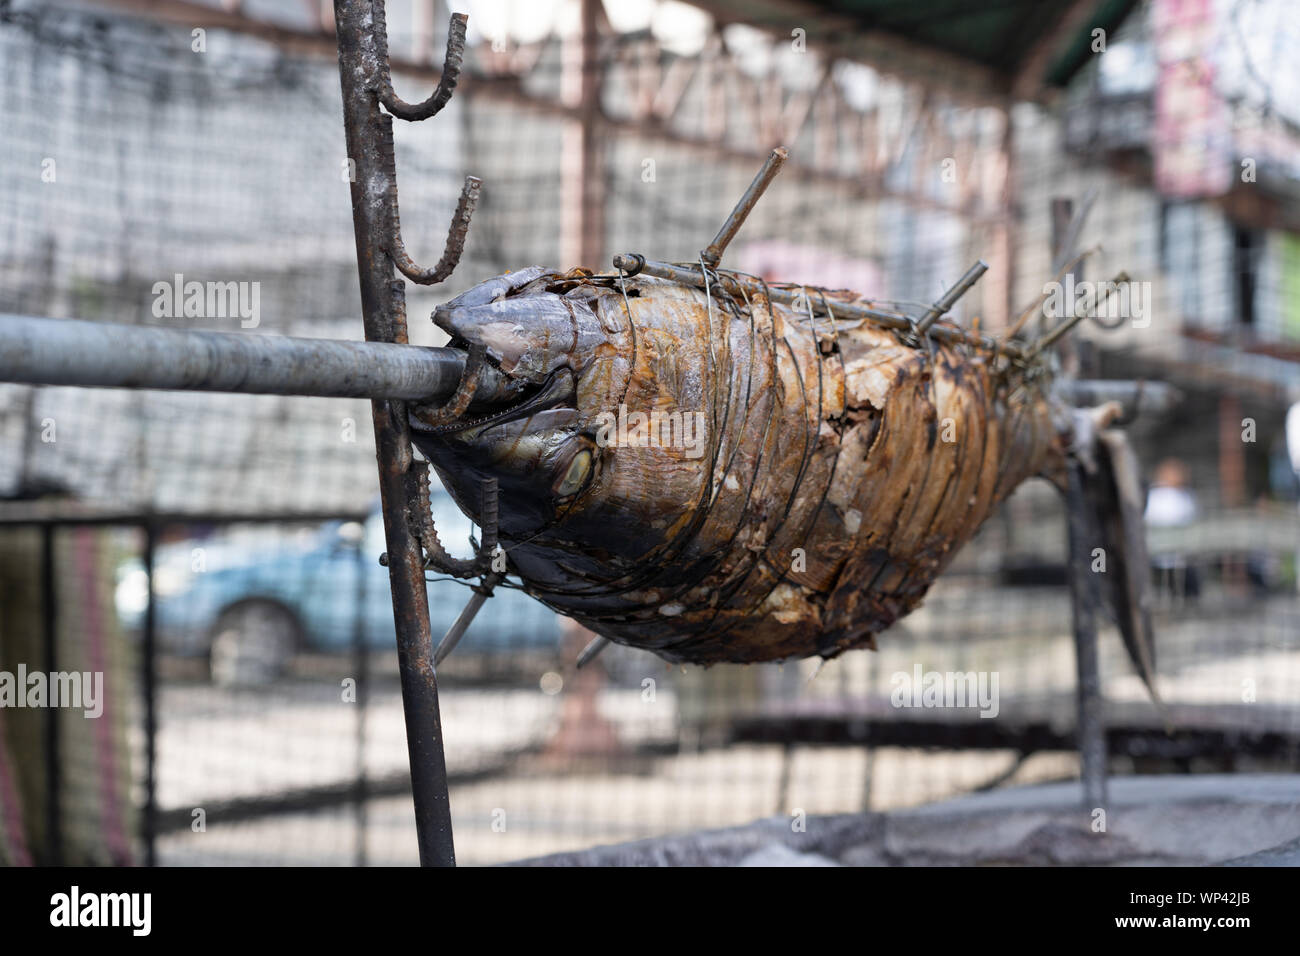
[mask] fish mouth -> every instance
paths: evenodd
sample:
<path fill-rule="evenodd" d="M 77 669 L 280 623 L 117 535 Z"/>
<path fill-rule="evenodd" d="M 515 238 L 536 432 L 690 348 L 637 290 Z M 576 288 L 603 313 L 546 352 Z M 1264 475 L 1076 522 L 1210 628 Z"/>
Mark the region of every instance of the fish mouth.
<path fill-rule="evenodd" d="M 514 380 L 521 397 L 515 400 L 485 406 L 485 412 L 437 426 L 423 426 L 419 429 L 428 434 L 447 436 L 461 435 L 529 417 L 548 409 L 560 407 L 573 407 L 576 395 L 576 380 L 571 368 L 561 367 L 550 373 L 541 384 L 534 385 L 522 380 Z"/>

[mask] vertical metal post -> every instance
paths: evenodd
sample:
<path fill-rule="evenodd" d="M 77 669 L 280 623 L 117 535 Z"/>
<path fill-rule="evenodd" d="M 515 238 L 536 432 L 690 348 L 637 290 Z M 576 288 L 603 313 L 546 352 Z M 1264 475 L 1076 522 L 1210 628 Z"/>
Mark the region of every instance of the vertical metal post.
<path fill-rule="evenodd" d="M 1089 505 L 1083 493 L 1084 471 L 1079 461 L 1069 463 L 1067 506 L 1069 556 L 1067 564 L 1076 656 L 1077 734 L 1081 763 L 1084 810 L 1106 809 L 1108 797 L 1107 773 L 1108 751 L 1105 729 L 1104 700 L 1102 696 L 1097 641 L 1096 609 L 1100 599 L 1098 578 L 1091 570 L 1092 550 L 1098 538 Z"/>
<path fill-rule="evenodd" d="M 354 812 L 354 823 L 357 830 L 354 863 L 358 867 L 366 867 L 368 859 L 367 835 L 368 815 L 368 783 L 365 760 L 366 721 L 369 691 L 369 665 L 366 628 L 367 622 L 367 569 L 363 540 L 356 543 L 354 553 L 354 567 L 357 574 L 353 638 L 356 720 L 355 735 L 355 762 L 356 781 Z"/>
<path fill-rule="evenodd" d="M 1091 569 L 1092 552 L 1099 535 L 1084 490 L 1085 473 L 1081 463 L 1072 459 L 1069 464 L 1066 503 L 1068 530 L 1067 573 L 1071 604 L 1076 663 L 1077 740 L 1080 755 L 1084 810 L 1090 810 L 1107 806 L 1107 744 L 1097 642 L 1096 609 L 1100 600 L 1099 582 Z M 1080 223 L 1075 224 L 1073 201 L 1056 197 L 1051 203 L 1052 247 L 1054 274 L 1072 258 Z"/>
<path fill-rule="evenodd" d="M 157 729 L 157 682 L 156 609 L 154 575 L 157 529 L 152 520 L 144 524 L 144 542 L 143 565 L 146 578 L 146 602 L 142 633 L 140 670 L 142 682 L 145 759 L 144 803 L 142 810 L 141 828 L 145 865 L 151 867 L 157 865 L 156 848 L 157 816 L 156 787 Z"/>
<path fill-rule="evenodd" d="M 62 816 L 62 779 L 60 709 L 52 706 L 45 709 L 45 780 L 46 784 L 45 847 L 44 865 L 63 865 Z M 42 528 L 41 563 L 43 642 L 43 667 L 52 680 L 58 669 L 57 626 L 57 598 L 55 572 L 55 525 L 46 523 Z"/>
<path fill-rule="evenodd" d="M 416 475 L 411 474 L 412 453 L 404 401 L 376 400 L 372 405 L 384 523 L 420 859 L 422 865 L 452 866 L 455 862 L 436 674 L 434 668 L 422 552 L 407 520 Z M 383 244 L 393 224 L 397 194 L 393 155 L 392 118 L 380 111 L 379 92 L 384 58 L 383 39 L 378 36 L 376 0 L 334 0 L 347 153 L 355 171 L 351 186 L 360 288 L 366 340 L 406 343 L 404 287 Z"/>

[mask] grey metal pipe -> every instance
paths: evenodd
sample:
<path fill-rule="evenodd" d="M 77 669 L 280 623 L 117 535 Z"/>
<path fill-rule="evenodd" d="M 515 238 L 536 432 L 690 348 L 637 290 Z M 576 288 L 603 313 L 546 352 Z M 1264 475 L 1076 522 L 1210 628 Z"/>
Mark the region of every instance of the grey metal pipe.
<path fill-rule="evenodd" d="M 299 338 L 267 334 L 210 332 L 123 325 L 72 319 L 52 319 L 0 314 L 0 381 L 32 384 L 87 386 L 436 401 L 451 396 L 460 380 L 466 355 L 458 350 L 386 343 Z M 500 395 L 504 380 L 491 368 L 476 398 L 487 401 Z"/>
<path fill-rule="evenodd" d="M 1116 401 L 1123 405 L 1129 415 L 1160 415 L 1172 411 L 1183 399 L 1182 393 L 1174 387 L 1164 382 L 1157 381 L 1061 379 L 1053 384 L 1053 391 L 1065 401 L 1079 407 L 1100 405 L 1109 401 Z"/>

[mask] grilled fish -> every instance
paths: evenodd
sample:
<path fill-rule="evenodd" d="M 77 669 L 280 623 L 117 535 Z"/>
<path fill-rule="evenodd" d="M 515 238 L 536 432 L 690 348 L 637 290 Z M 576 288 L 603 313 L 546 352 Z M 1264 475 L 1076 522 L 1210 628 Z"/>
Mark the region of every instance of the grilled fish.
<path fill-rule="evenodd" d="M 527 592 L 599 634 L 679 662 L 749 662 L 835 655 L 863 645 L 918 605 L 934 580 L 1006 496 L 1028 477 L 1045 476 L 1061 485 L 1074 430 L 1071 411 L 1053 398 L 1043 369 L 1010 362 L 995 349 L 835 317 L 835 307 L 864 300 L 853 293 L 809 290 L 805 301 L 776 302 L 766 284 L 738 276 L 700 286 L 647 275 L 604 275 L 533 267 L 488 280 L 436 310 L 433 317 L 457 348 L 476 349 L 518 389 L 518 397 L 433 427 L 413 420 L 413 439 L 462 510 L 478 521 L 482 479 L 499 481 L 501 544 Z M 1148 664 L 1146 623 L 1134 612 L 1126 634 Z"/>

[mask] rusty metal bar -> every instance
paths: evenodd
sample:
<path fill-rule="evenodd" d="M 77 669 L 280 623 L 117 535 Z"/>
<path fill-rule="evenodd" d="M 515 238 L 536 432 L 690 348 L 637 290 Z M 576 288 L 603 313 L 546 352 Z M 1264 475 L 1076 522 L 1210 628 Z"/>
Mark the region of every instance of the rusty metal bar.
<path fill-rule="evenodd" d="M 394 344 L 302 338 L 253 333 L 198 331 L 0 314 L 0 381 L 33 384 L 417 400 L 442 401 L 454 395 L 464 373 L 467 353 L 459 350 Z M 505 380 L 495 368 L 484 364 L 475 397 L 491 402 L 507 396 Z"/>
<path fill-rule="evenodd" d="M 441 664 L 458 645 L 482 607 L 492 595 L 492 589 L 499 583 L 503 575 L 490 575 L 482 586 L 474 588 L 471 597 L 457 619 L 446 633 L 435 651 L 435 665 Z"/>
<path fill-rule="evenodd" d="M 383 513 L 420 860 L 423 865 L 454 866 L 455 859 L 439 703 L 421 546 L 409 524 L 409 511 L 418 494 L 418 470 L 413 473 L 407 409 L 400 399 L 375 400 L 372 405 Z M 347 153 L 357 170 L 351 188 L 360 289 L 367 341 L 406 343 L 405 288 L 387 251 L 397 200 L 391 117 L 381 112 L 379 98 L 386 67 L 386 42 L 383 36 L 382 0 L 334 0 Z"/>
<path fill-rule="evenodd" d="M 601 95 L 606 65 L 601 53 L 601 26 L 604 16 L 601 0 L 580 0 L 576 3 L 577 29 L 561 40 L 559 90 L 554 102 L 562 108 L 560 241 L 559 254 L 564 263 L 597 269 L 607 252 L 606 211 L 609 181 L 605 160 L 605 143 L 609 137 L 601 105 Z"/>

